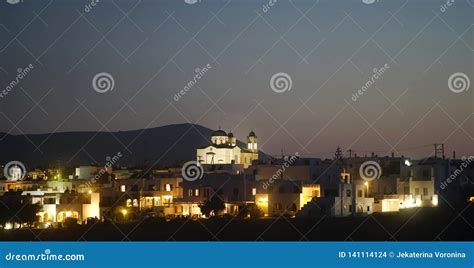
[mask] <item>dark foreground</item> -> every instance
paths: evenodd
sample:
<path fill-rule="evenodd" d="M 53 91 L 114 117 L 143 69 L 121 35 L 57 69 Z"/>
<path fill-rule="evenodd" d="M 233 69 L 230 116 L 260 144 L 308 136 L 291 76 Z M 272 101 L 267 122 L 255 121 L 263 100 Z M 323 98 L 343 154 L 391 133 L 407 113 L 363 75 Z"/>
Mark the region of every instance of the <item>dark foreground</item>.
<path fill-rule="evenodd" d="M 474 241 L 474 207 L 473 204 L 461 211 L 456 211 L 450 208 L 431 208 L 415 209 L 395 214 L 375 214 L 368 217 L 330 218 L 326 217 L 315 220 L 276 218 L 253 220 L 240 220 L 229 217 L 208 220 L 204 219 L 197 221 L 183 219 L 170 221 L 158 220 L 149 220 L 141 222 L 97 224 L 88 226 L 79 226 L 67 229 L 27 230 L 16 230 L 0 231 L 0 240 L 47 241 L 130 241 L 265 241 L 378 241 L 430 241 L 434 240 L 451 241 Z"/>

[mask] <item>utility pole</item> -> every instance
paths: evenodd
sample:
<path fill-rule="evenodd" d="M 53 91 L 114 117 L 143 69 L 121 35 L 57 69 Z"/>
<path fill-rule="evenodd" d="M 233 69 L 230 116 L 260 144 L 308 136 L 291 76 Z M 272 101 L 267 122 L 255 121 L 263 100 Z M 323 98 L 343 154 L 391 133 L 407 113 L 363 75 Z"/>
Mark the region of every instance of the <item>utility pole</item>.
<path fill-rule="evenodd" d="M 349 158 L 353 158 L 352 157 L 353 150 L 351 149 L 347 150 L 349 153 Z"/>

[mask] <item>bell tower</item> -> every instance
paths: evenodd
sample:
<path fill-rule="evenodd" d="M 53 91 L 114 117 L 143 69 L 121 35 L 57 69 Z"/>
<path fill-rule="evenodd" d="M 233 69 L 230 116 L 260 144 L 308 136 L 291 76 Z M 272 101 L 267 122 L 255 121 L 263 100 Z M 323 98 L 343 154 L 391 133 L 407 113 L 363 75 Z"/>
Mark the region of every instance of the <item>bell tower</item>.
<path fill-rule="evenodd" d="M 247 149 L 252 151 L 253 152 L 257 152 L 258 150 L 257 140 L 257 136 L 255 135 L 254 131 L 251 131 L 247 137 Z"/>

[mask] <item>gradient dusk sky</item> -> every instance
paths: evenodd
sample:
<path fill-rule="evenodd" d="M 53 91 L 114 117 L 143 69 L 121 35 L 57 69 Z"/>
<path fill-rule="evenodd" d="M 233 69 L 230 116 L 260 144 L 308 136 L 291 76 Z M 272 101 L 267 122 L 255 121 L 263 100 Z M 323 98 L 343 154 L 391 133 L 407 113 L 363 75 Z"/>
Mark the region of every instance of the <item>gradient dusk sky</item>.
<path fill-rule="evenodd" d="M 190 5 L 181 0 L 143 0 L 117 1 L 102 0 L 90 7 L 91 0 L 48 1 L 24 0 L 16 5 L 0 0 L 0 89 L 4 90 L 16 77 L 18 70 L 32 64 L 35 68 L 0 100 L 0 131 L 15 134 L 28 134 L 71 131 L 128 130 L 191 122 L 215 129 L 231 130 L 242 141 L 251 129 L 259 136 L 260 149 L 270 154 L 289 153 L 329 157 L 339 144 L 344 150 L 352 149 L 362 155 L 373 151 L 381 155 L 394 153 L 415 157 L 429 156 L 432 152 L 434 143 L 444 143 L 449 157 L 454 149 L 459 156 L 474 154 L 474 0 L 458 0 L 448 6 L 446 0 L 380 0 L 368 5 L 360 0 L 274 1 L 236 0 L 203 0 Z M 103 93 L 96 92 L 92 85 L 93 76 L 102 72 L 110 73 L 115 82 L 113 90 Z M 291 89 L 278 93 L 271 89 L 270 82 L 273 75 L 280 72 L 288 74 L 292 81 Z M 463 72 L 470 80 L 470 87 L 456 93 L 447 85 L 450 75 Z M 194 79 L 196 70 L 208 65 L 212 67 L 176 102 L 175 95 Z M 353 95 L 371 79 L 374 68 L 379 68 L 388 67 L 364 93 L 356 99 Z"/>

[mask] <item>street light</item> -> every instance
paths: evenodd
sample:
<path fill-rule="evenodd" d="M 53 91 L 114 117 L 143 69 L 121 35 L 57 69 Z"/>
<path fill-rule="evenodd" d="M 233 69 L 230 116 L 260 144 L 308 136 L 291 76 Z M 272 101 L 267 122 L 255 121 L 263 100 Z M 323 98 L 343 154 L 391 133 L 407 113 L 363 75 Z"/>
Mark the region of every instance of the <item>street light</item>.
<path fill-rule="evenodd" d="M 127 210 L 125 209 L 123 209 L 120 211 L 123 217 L 124 222 L 126 220 Z"/>

